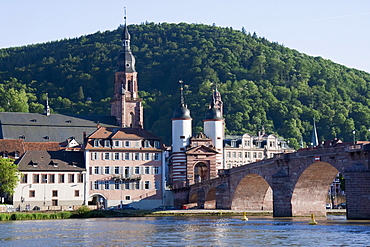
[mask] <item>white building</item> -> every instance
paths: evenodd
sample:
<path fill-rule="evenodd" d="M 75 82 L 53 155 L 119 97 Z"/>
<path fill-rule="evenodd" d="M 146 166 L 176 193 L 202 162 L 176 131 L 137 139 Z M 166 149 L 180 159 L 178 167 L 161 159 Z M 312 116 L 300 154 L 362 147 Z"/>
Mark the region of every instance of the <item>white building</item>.
<path fill-rule="evenodd" d="M 227 169 L 266 159 L 271 158 L 275 155 L 273 154 L 295 151 L 289 147 L 282 137 L 280 137 L 270 134 L 271 135 L 265 134 L 264 129 L 255 136 L 249 134 L 245 134 L 241 136 L 226 136 L 224 143 L 224 169 Z"/>
<path fill-rule="evenodd" d="M 86 174 L 84 157 L 82 152 L 56 151 L 27 151 L 22 157 L 16 161 L 19 170 L 22 174 L 18 185 L 13 196 L 13 203 L 14 207 L 19 207 L 23 210 L 27 208 L 32 209 L 36 207 L 46 210 L 63 210 L 76 208 L 86 203 Z"/>

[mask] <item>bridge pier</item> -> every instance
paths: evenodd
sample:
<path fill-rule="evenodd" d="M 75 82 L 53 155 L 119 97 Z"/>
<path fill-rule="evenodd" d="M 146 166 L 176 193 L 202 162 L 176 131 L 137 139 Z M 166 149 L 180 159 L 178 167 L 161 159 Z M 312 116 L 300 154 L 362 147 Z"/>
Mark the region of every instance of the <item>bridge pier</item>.
<path fill-rule="evenodd" d="M 370 170 L 362 164 L 356 164 L 346 169 L 344 174 L 345 178 L 346 186 L 345 184 L 346 189 L 347 215 L 347 219 L 355 219 L 360 220 L 370 219 Z"/>
<path fill-rule="evenodd" d="M 292 206 L 291 202 L 292 194 L 292 185 L 290 180 L 290 176 L 283 170 L 282 170 L 277 173 L 273 175 L 272 176 L 273 203 L 273 216 L 276 217 L 292 217 Z"/>
<path fill-rule="evenodd" d="M 231 202 L 229 186 L 225 183 L 223 183 L 216 187 L 216 209 L 231 209 Z"/>
<path fill-rule="evenodd" d="M 197 192 L 197 208 L 199 209 L 203 209 L 205 204 L 206 198 L 205 191 L 202 187 L 202 189 L 199 189 Z"/>

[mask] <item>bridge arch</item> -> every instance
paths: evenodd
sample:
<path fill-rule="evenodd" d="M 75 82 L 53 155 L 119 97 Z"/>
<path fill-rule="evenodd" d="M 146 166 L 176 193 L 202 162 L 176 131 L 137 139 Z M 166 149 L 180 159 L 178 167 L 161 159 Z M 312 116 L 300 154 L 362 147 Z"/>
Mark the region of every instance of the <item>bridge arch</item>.
<path fill-rule="evenodd" d="M 294 216 L 298 216 L 307 215 L 307 213 L 313 213 L 317 215 L 326 215 L 326 207 L 325 209 L 329 188 L 333 181 L 339 172 L 339 170 L 331 164 L 324 162 L 316 162 L 311 164 L 300 174 L 298 179 L 294 186 L 292 195 L 291 199 L 292 213 Z"/>
<path fill-rule="evenodd" d="M 243 177 L 241 181 L 238 184 L 232 196 L 231 209 L 236 210 L 272 210 L 272 205 L 273 199 L 271 186 L 268 183 L 263 177 L 259 175 L 254 173 L 250 173 Z"/>

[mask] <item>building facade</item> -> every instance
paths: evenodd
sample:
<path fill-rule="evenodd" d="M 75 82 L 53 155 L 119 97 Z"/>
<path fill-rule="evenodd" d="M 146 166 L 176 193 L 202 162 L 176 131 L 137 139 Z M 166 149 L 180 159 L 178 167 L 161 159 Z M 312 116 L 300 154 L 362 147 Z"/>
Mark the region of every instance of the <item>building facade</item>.
<path fill-rule="evenodd" d="M 74 209 L 82 205 L 86 204 L 86 172 L 83 152 L 72 152 L 60 150 L 58 151 L 42 151 L 28 151 L 20 158 L 16 162 L 21 173 L 20 182 L 16 188 L 13 197 L 13 206 L 23 210 L 30 209 L 53 210 L 63 210 Z"/>
<path fill-rule="evenodd" d="M 241 136 L 226 136 L 224 142 L 224 169 L 228 169 L 239 166 L 258 161 L 270 158 L 272 158 L 274 154 L 295 151 L 291 148 L 290 148 L 284 139 L 280 137 L 270 134 L 266 134 L 263 128 L 256 136 L 245 134 Z"/>
<path fill-rule="evenodd" d="M 163 146 L 160 139 L 143 129 L 125 128 L 100 128 L 88 137 L 85 149 L 85 158 L 89 176 L 88 188 L 89 194 L 89 205 L 95 205 L 106 208 L 107 207 L 125 205 L 129 204 L 140 209 L 151 209 L 163 204 L 164 187 L 163 154 Z"/>

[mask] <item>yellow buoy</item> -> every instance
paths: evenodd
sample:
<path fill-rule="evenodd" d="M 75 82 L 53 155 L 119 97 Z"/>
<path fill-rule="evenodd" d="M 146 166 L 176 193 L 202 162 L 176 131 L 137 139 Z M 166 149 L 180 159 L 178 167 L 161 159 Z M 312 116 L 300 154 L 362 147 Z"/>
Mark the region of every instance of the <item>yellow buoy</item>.
<path fill-rule="evenodd" d="M 317 225 L 317 223 L 314 217 L 314 214 L 311 214 L 311 222 L 310 220 L 309 225 Z"/>
<path fill-rule="evenodd" d="M 242 220 L 244 221 L 248 221 L 248 218 L 246 216 L 246 212 L 243 212 L 243 215 Z"/>

